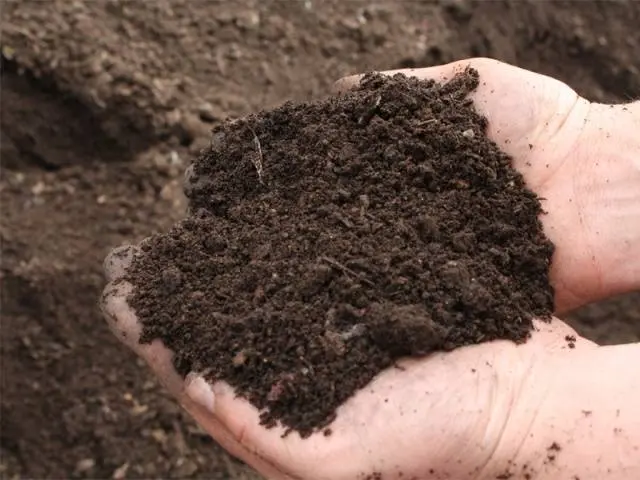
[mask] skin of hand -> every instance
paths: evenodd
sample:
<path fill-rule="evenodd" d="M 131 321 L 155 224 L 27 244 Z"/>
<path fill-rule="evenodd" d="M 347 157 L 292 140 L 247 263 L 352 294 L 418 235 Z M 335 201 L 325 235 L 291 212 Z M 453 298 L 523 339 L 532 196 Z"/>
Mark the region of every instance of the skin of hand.
<path fill-rule="evenodd" d="M 122 278 L 138 249 L 127 246 L 114 250 L 104 262 L 109 283 L 102 298 L 102 308 L 113 332 L 148 363 L 167 389 L 217 442 L 269 479 L 355 479 L 379 472 L 382 479 L 609 478 L 640 478 L 640 345 L 601 347 L 579 337 L 561 321 L 535 322 L 536 330 L 525 344 L 497 341 L 400 362 L 401 367 L 385 371 L 340 407 L 330 436 L 316 435 L 302 441 L 295 433 L 282 439 L 282 428 L 266 430 L 258 424 L 259 412 L 221 381 L 210 386 L 196 373 L 182 380 L 171 366 L 172 353 L 157 340 L 147 346 L 138 344 L 140 326 L 126 299 L 133 287 Z M 618 107 L 590 104 L 561 82 L 488 59 L 472 59 L 463 62 L 403 73 L 444 81 L 469 65 L 479 70 L 481 84 L 473 98 L 478 109 L 490 119 L 489 136 L 514 157 L 514 163 L 533 190 L 545 199 L 544 228 L 557 247 L 552 269 L 559 311 L 640 286 L 640 143 L 636 137 L 640 126 L 640 111 L 634 106 Z M 577 336 L 576 349 L 567 348 L 566 335 Z M 339 81 L 339 88 L 347 88 L 357 80 L 353 77 Z"/>

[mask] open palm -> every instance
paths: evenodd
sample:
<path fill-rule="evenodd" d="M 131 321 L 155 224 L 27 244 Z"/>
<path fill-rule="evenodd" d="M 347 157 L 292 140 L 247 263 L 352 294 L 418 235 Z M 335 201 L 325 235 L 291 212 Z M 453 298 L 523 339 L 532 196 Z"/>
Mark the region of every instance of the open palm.
<path fill-rule="evenodd" d="M 463 348 L 449 353 L 434 353 L 423 359 L 408 359 L 379 375 L 371 384 L 348 400 L 339 410 L 330 437 L 317 434 L 303 440 L 294 434 L 283 438 L 280 428 L 268 430 L 259 425 L 259 412 L 244 400 L 236 397 L 228 385 L 219 382 L 210 388 L 201 377 L 180 378 L 171 365 L 171 353 L 158 341 L 146 346 L 137 343 L 140 327 L 126 299 L 133 286 L 121 280 L 136 251 L 136 247 L 123 247 L 113 252 L 105 262 L 109 283 L 103 297 L 103 310 L 115 334 L 146 361 L 184 408 L 225 448 L 269 478 L 352 479 L 380 473 L 381 478 L 494 478 L 504 472 L 504 465 L 526 439 L 528 432 L 520 426 L 530 424 L 535 416 L 540 392 L 545 390 L 549 358 L 564 353 L 565 337 L 576 333 L 555 318 L 551 323 L 535 322 L 536 330 L 524 346 L 502 340 Z M 581 219 L 580 168 L 576 164 L 580 141 L 592 106 L 561 82 L 485 58 L 438 67 L 403 72 L 440 81 L 452 77 L 457 70 L 470 65 L 480 72 L 480 86 L 473 96 L 477 107 L 489 120 L 489 136 L 514 158 L 515 166 L 522 172 L 528 185 L 544 199 L 544 228 L 557 247 L 553 265 L 557 309 L 568 309 L 604 293 L 580 286 L 587 282 L 599 283 L 597 277 L 602 269 L 590 248 L 590 229 Z M 580 340 L 577 349 L 595 348 L 591 342 Z M 342 89 L 357 80 L 353 78 L 340 81 Z"/>

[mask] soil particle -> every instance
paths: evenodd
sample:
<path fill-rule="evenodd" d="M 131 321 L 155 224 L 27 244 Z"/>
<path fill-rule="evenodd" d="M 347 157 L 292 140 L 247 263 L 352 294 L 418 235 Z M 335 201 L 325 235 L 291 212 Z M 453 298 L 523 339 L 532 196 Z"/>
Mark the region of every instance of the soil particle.
<path fill-rule="evenodd" d="M 547 461 L 544 462 L 546 463 L 550 463 L 555 462 L 556 459 L 558 454 L 561 450 L 561 446 L 556 442 L 553 442 L 547 449 Z"/>
<path fill-rule="evenodd" d="M 565 336 L 565 340 L 567 343 L 568 347 L 572 349 L 575 348 L 576 338 L 576 336 L 574 335 L 567 335 Z"/>
<path fill-rule="evenodd" d="M 376 473 L 369 474 L 364 477 L 364 480 L 383 480 L 383 477 L 381 473 L 379 472 L 374 472 Z"/>
<path fill-rule="evenodd" d="M 196 160 L 189 174 L 192 187 L 187 190 L 192 214 L 170 230 L 145 242 L 128 275 L 135 288 L 130 300 L 143 325 L 142 343 L 160 337 L 175 354 L 175 364 L 180 374 L 207 370 L 209 379 L 225 379 L 262 411 L 262 423 L 270 427 L 279 423 L 305 436 L 330 424 L 339 405 L 400 358 L 496 339 L 527 340 L 534 317 L 549 318 L 554 298 L 547 274 L 553 249 L 541 230 L 539 201 L 511 166 L 511 159 L 484 135 L 488 122 L 476 113 L 467 95 L 478 86 L 478 73 L 470 68 L 445 84 L 397 76 L 367 75 L 358 87 L 341 96 L 304 104 L 292 103 L 214 128 L 218 140 Z M 254 155 L 258 141 L 261 149 L 260 167 Z M 387 155 L 390 144 L 398 153 Z M 195 302 L 193 292 L 202 292 Z"/>
<path fill-rule="evenodd" d="M 553 442 L 548 449 L 548 450 L 552 451 L 556 451 L 557 452 L 561 450 L 561 449 L 560 445 L 556 442 Z"/>

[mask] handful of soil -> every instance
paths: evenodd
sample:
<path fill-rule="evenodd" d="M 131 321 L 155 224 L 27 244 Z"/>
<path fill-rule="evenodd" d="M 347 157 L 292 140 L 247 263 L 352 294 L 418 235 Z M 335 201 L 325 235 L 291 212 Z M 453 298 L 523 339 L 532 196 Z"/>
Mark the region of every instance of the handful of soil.
<path fill-rule="evenodd" d="M 352 91 L 314 103 L 286 104 L 278 108 L 221 125 L 214 130 L 211 147 L 196 160 L 186 176 L 185 190 L 190 202 L 190 215 L 167 232 L 145 241 L 127 276 L 135 288 L 129 299 L 143 326 L 142 343 L 159 338 L 174 352 L 178 373 L 203 372 L 208 380 L 224 380 L 261 410 L 264 426 L 280 424 L 305 436 L 332 423 L 337 407 L 400 358 L 497 339 L 525 341 L 532 329 L 532 317 L 550 318 L 554 295 L 547 275 L 554 247 L 543 233 L 538 216 L 542 213 L 538 197 L 526 188 L 522 177 L 511 165 L 511 159 L 486 137 L 487 120 L 476 112 L 468 95 L 478 86 L 478 73 L 470 68 L 444 84 L 397 75 L 389 77 L 369 73 Z"/>

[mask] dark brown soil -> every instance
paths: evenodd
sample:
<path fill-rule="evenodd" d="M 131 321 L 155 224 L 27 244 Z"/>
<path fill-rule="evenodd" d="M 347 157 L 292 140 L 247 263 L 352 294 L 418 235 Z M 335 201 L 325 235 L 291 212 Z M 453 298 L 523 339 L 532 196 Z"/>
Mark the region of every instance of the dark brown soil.
<path fill-rule="evenodd" d="M 542 233 L 540 203 L 503 152 L 484 135 L 488 121 L 476 113 L 468 94 L 478 86 L 478 72 L 469 69 L 443 85 L 398 75 L 391 78 L 368 74 L 354 91 L 316 103 L 288 104 L 214 129 L 212 146 L 192 165 L 186 188 L 193 215 L 166 233 L 149 239 L 136 258 L 127 279 L 135 286 L 129 301 L 143 324 L 142 343 L 159 338 L 175 353 L 174 362 L 180 374 L 206 371 L 208 379 L 227 381 L 263 411 L 262 422 L 271 427 L 279 422 L 305 436 L 331 422 L 339 405 L 397 359 L 497 339 L 525 341 L 532 328 L 532 317 L 550 318 L 554 295 L 547 276 L 554 247 Z"/>
<path fill-rule="evenodd" d="M 184 161 L 208 143 L 208 130 L 227 115 L 238 116 L 290 100 L 312 98 L 325 93 L 341 75 L 414 63 L 421 65 L 484 53 L 561 78 L 592 100 L 623 101 L 640 96 L 637 54 L 640 49 L 640 1 L 539 2 L 403 2 L 359 0 L 290 1 L 286 2 L 161 0 L 83 2 L 26 0 L 2 3 L 1 56 L 12 61 L 11 69 L 2 65 L 0 122 L 1 280 L 2 293 L 0 433 L 0 475 L 4 478 L 255 478 L 221 451 L 181 413 L 143 366 L 113 338 L 94 302 L 103 286 L 101 263 L 109 248 L 166 229 L 185 213 L 180 184 Z M 636 293 L 584 308 L 569 319 L 580 332 L 603 344 L 640 341 L 640 294 Z"/>

